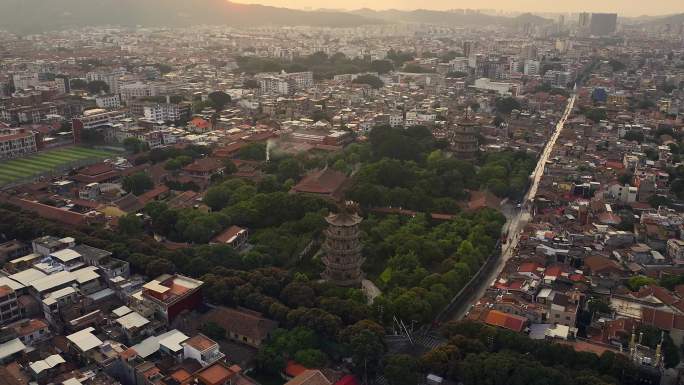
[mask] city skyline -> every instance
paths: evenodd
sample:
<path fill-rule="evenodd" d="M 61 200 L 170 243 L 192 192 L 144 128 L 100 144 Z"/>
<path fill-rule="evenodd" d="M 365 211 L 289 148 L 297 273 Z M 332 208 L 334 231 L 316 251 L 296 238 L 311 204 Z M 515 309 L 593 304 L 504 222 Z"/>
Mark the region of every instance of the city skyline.
<path fill-rule="evenodd" d="M 535 12 L 552 13 L 607 12 L 629 17 L 650 16 L 684 13 L 684 6 L 679 0 L 660 0 L 655 4 L 632 0 L 609 0 L 598 3 L 590 0 L 581 0 L 575 1 L 570 5 L 565 3 L 561 4 L 540 0 L 521 0 L 514 2 L 502 0 L 486 0 L 475 3 L 462 0 L 430 0 L 426 1 L 412 0 L 378 0 L 371 3 L 365 0 L 334 0 L 327 2 L 323 5 L 315 0 L 230 0 L 236 3 L 249 4 L 257 4 L 280 7 L 312 10 L 325 8 L 329 9 L 352 10 L 367 8 L 375 10 L 384 10 L 388 9 L 409 10 L 421 9 L 438 10 L 461 9 L 488 9 L 507 12 Z"/>

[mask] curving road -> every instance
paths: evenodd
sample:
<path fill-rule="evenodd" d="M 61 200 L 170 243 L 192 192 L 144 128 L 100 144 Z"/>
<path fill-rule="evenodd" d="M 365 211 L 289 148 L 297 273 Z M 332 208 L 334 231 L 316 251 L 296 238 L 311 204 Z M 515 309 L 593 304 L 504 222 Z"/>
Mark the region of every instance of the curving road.
<path fill-rule="evenodd" d="M 523 206 L 519 209 L 509 203 L 502 207 L 502 211 L 508 220 L 504 228 L 504 233 L 508 232 L 508 236 L 506 244 L 502 248 L 502 255 L 497 261 L 495 266 L 488 275 L 486 279 L 481 280 L 476 288 L 460 310 L 458 309 L 453 312 L 453 319 L 457 320 L 463 318 L 473 304 L 483 297 L 487 289 L 491 286 L 502 271 L 508 260 L 512 258 L 517 247 L 519 240 L 520 233 L 529 221 L 532 215 L 532 203 L 537 193 L 540 182 L 543 176 L 546 164 L 552 153 L 555 145 L 563 130 L 564 126 L 574 107 L 576 96 L 573 94 L 568 101 L 564 112 L 561 118 L 556 125 L 555 131 L 549 139 L 531 176 L 532 182 L 523 200 Z"/>

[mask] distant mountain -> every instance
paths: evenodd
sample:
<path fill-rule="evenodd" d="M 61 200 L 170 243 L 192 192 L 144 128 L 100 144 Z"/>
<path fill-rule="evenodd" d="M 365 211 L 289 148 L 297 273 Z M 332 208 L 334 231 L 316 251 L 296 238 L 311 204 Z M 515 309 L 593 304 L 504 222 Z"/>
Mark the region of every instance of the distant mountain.
<path fill-rule="evenodd" d="M 679 26 L 684 23 L 684 13 L 679 13 L 681 14 L 676 14 L 659 17 L 652 18 L 646 21 L 646 24 L 653 25 L 659 25 L 666 26 L 664 25 Z"/>
<path fill-rule="evenodd" d="M 454 25 L 476 25 L 480 26 L 495 25 L 543 24 L 553 21 L 531 14 L 524 14 L 514 18 L 490 15 L 473 11 L 435 11 L 422 9 L 411 11 L 390 10 L 380 11 L 365 9 L 349 12 L 325 9 L 309 11 L 250 4 L 238 4 L 223 0 L 0 0 L 0 28 L 23 34 L 77 27 L 105 25 L 138 26 L 186 26 L 206 24 L 237 26 L 260 26 L 264 25 L 350 27 L 372 24 L 403 22 Z"/>
<path fill-rule="evenodd" d="M 510 21 L 512 24 L 519 25 L 531 24 L 532 25 L 542 25 L 549 24 L 554 22 L 552 19 L 548 19 L 540 16 L 529 13 L 525 13 L 511 19 Z"/>
<path fill-rule="evenodd" d="M 0 0 L 0 28 L 23 34 L 68 28 L 100 25 L 145 26 L 186 26 L 202 24 L 223 24 L 233 26 L 284 25 L 291 26 L 297 25 L 343 27 L 351 27 L 384 22 L 345 12 L 329 11 L 305 11 L 258 5 L 232 3 L 225 0 Z"/>
<path fill-rule="evenodd" d="M 464 25 L 476 26 L 499 25 L 538 24 L 542 25 L 553 22 L 552 20 L 527 13 L 514 18 L 508 17 L 491 15 L 474 11 L 464 11 L 460 10 L 448 11 L 437 11 L 420 9 L 412 11 L 390 10 L 377 11 L 365 8 L 353 11 L 351 13 L 370 19 L 378 19 L 396 22 L 426 23 L 431 24 Z"/>

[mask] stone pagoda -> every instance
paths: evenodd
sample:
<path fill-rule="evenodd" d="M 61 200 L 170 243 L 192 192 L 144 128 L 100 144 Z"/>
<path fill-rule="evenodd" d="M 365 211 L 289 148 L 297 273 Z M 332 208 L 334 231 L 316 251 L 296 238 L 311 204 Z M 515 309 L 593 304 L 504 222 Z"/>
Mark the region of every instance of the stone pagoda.
<path fill-rule="evenodd" d="M 332 213 L 325 218 L 329 225 L 325 232 L 326 239 L 323 245 L 324 255 L 322 259 L 325 266 L 322 278 L 340 286 L 359 286 L 363 276 L 361 267 L 365 260 L 361 254 L 362 246 L 360 240 L 360 232 L 359 225 L 363 221 L 350 204 L 345 204 L 338 213 Z"/>
<path fill-rule="evenodd" d="M 449 130 L 448 137 L 450 148 L 454 155 L 458 159 L 473 159 L 477 157 L 479 150 L 478 136 L 480 129 L 479 124 L 473 119 L 469 118 L 469 110 L 464 118 L 456 122 L 452 122 Z"/>

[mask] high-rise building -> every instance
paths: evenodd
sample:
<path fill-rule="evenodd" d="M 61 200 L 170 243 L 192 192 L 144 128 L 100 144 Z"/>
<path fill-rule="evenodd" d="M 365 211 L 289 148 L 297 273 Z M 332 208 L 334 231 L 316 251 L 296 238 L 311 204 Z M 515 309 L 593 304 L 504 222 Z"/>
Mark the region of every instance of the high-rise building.
<path fill-rule="evenodd" d="M 363 277 L 361 266 L 365 260 L 361 254 L 362 246 L 360 240 L 360 231 L 359 226 L 362 221 L 361 217 L 353 211 L 352 207 L 346 206 L 341 208 L 341 212 L 336 214 L 331 214 L 325 218 L 329 226 L 325 233 L 326 238 L 323 248 L 325 255 L 322 259 L 325 266 L 325 270 L 322 274 L 323 278 L 337 285 L 344 286 L 355 286 L 359 285 Z"/>
<path fill-rule="evenodd" d="M 538 56 L 538 49 L 535 45 L 529 44 L 528 45 L 524 45 L 521 49 L 521 56 L 525 59 L 536 59 Z"/>
<path fill-rule="evenodd" d="M 610 35 L 616 32 L 617 28 L 617 13 L 594 13 L 591 15 L 590 28 L 590 34 L 597 36 L 605 36 Z"/>
<path fill-rule="evenodd" d="M 463 44 L 463 51 L 464 57 L 469 58 L 474 52 L 474 43 L 471 41 L 464 41 Z"/>
<path fill-rule="evenodd" d="M 565 27 L 565 15 L 559 15 L 558 20 L 558 32 L 561 33 L 564 31 Z"/>
<path fill-rule="evenodd" d="M 540 69 L 540 62 L 536 60 L 526 60 L 524 66 L 524 74 L 528 76 L 534 76 L 539 75 Z"/>
<path fill-rule="evenodd" d="M 591 19 L 591 14 L 586 12 L 583 12 L 579 14 L 579 16 L 578 25 L 580 29 L 588 29 L 590 25 Z"/>

